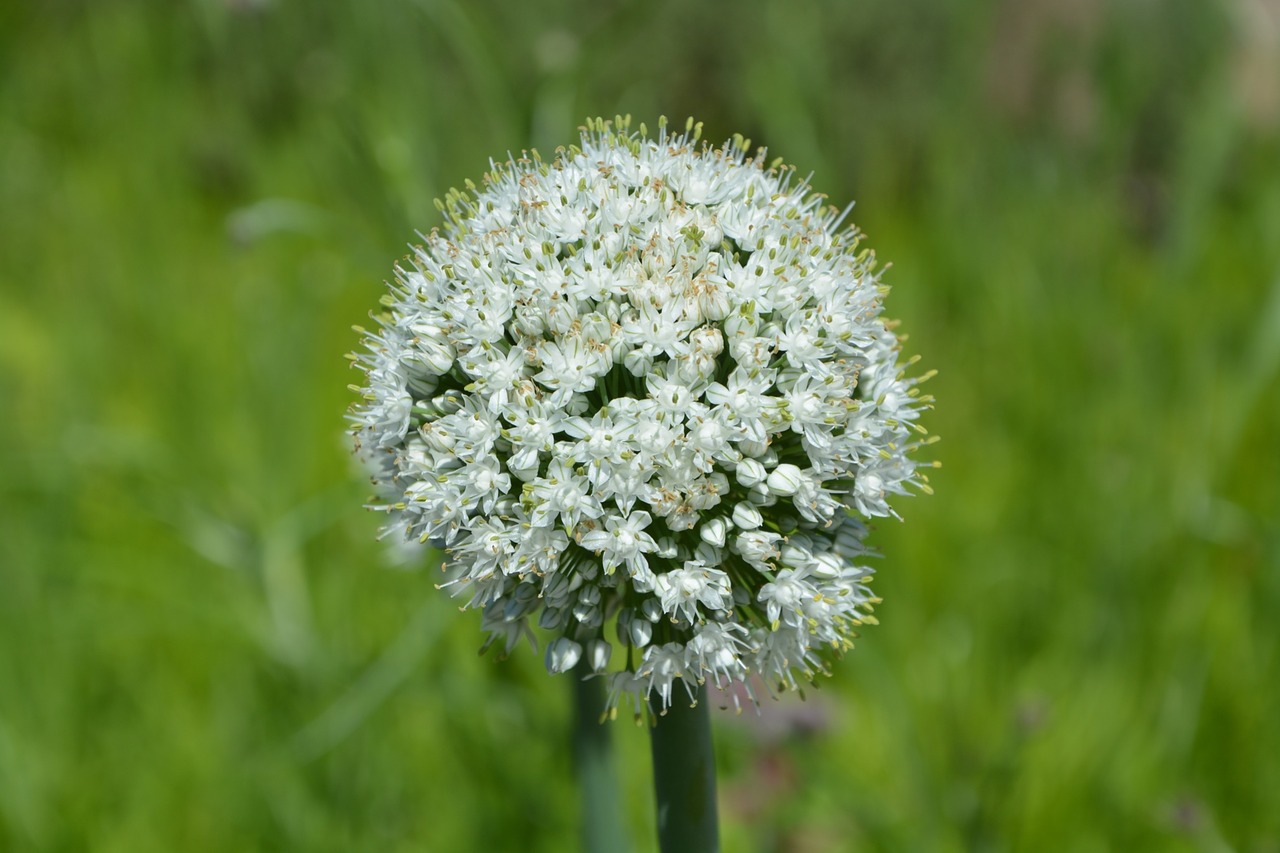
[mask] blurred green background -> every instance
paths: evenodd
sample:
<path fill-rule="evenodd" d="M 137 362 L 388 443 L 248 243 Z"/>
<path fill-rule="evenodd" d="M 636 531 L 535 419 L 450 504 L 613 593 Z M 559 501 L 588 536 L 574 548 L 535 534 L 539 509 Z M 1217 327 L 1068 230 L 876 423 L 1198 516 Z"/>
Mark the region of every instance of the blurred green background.
<path fill-rule="evenodd" d="M 21 0 L 0 4 L 0 849 L 18 851 L 565 851 L 575 847 L 575 797 L 567 751 L 568 693 L 525 648 L 506 663 L 478 657 L 479 624 L 432 588 L 433 574 L 390 566 L 342 433 L 353 375 L 344 359 L 413 233 L 438 223 L 432 200 L 508 151 L 568 143 L 587 114 L 699 117 L 714 141 L 739 130 L 797 166 L 856 219 L 890 269 L 890 307 L 935 378 L 936 496 L 899 501 L 906 522 L 879 525 L 881 622 L 810 699 L 718 721 L 725 849 L 743 851 L 1280 851 L 1280 46 L 1277 0 L 982 0 L 978 2 L 749 0 L 718 6 L 662 0 L 340 2 Z M 625 721 L 613 726 L 638 851 L 654 845 L 646 733 Z"/>

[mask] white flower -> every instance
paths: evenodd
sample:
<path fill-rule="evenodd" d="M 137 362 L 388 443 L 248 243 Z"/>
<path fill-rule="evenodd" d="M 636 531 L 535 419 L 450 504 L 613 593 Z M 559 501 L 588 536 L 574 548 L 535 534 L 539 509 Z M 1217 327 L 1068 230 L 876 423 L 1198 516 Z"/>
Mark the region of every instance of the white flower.
<path fill-rule="evenodd" d="M 689 660 L 700 670 L 709 674 L 716 685 L 722 687 L 731 682 L 744 680 L 748 672 L 746 665 L 741 658 L 742 652 L 750 649 L 745 640 L 748 631 L 740 624 L 735 622 L 708 622 L 697 627 L 694 635 L 688 644 Z"/>
<path fill-rule="evenodd" d="M 924 443 L 917 417 L 930 401 L 904 373 L 898 339 L 881 317 L 882 286 L 871 254 L 858 249 L 858 234 L 787 168 L 766 168 L 765 154 L 739 139 L 716 149 L 698 144 L 698 132 L 648 134 L 594 120 L 579 142 L 547 163 L 531 153 L 496 166 L 481 187 L 442 200 L 446 222 L 415 247 L 357 361 L 366 376 L 351 416 L 359 457 L 368 463 L 388 535 L 430 543 L 447 550 L 446 590 L 483 614 L 482 626 L 506 652 L 536 627 L 547 634 L 545 666 L 560 673 L 580 663 L 608 680 L 610 703 L 669 705 L 677 681 L 725 684 L 759 674 L 773 688 L 788 688 L 823 671 L 878 601 L 869 589 L 865 518 L 895 514 L 888 500 L 926 482 L 911 453 Z M 606 631 L 627 649 L 614 656 Z"/>
<path fill-rule="evenodd" d="M 677 679 L 682 680 L 691 700 L 694 695 L 694 686 L 685 679 L 688 654 L 686 647 L 678 643 L 670 643 L 659 646 L 651 646 L 646 649 L 639 672 L 642 677 L 646 679 L 646 693 L 658 693 L 663 709 L 671 705 L 673 685 Z"/>
<path fill-rule="evenodd" d="M 547 388 L 564 388 L 579 392 L 590 391 L 595 387 L 596 377 L 605 374 L 613 364 L 608 348 L 598 347 L 579 336 L 566 336 L 559 341 L 544 341 L 538 349 L 538 355 L 544 369 L 533 377 Z"/>
<path fill-rule="evenodd" d="M 775 580 L 764 585 L 757 596 L 758 600 L 766 604 L 766 612 L 771 623 L 778 623 L 785 615 L 787 624 L 795 628 L 803 617 L 802 607 L 806 601 L 812 599 L 817 592 L 816 588 L 807 582 L 805 573 L 789 569 L 783 569 L 777 573 Z"/>
<path fill-rule="evenodd" d="M 667 615 L 691 623 L 698 622 L 698 604 L 711 611 L 727 611 L 732 605 L 732 592 L 729 578 L 725 572 L 707 567 L 699 560 L 688 560 L 682 568 L 658 575 L 656 586 L 663 610 Z"/>
<path fill-rule="evenodd" d="M 657 543 L 649 533 L 645 532 L 652 519 L 648 512 L 637 511 L 625 516 L 611 516 L 605 519 L 605 530 L 594 529 L 588 532 L 581 538 L 580 545 L 601 555 L 605 574 L 611 574 L 619 564 L 624 565 L 631 577 L 652 577 L 645 554 L 657 550 Z"/>
<path fill-rule="evenodd" d="M 735 540 L 735 551 L 752 567 L 761 571 L 769 571 L 772 567 L 771 561 L 779 557 L 781 553 L 776 544 L 783 538 L 780 534 L 768 531 L 749 530 L 738 535 Z"/>
<path fill-rule="evenodd" d="M 572 529 L 584 518 L 597 518 L 604 512 L 600 502 L 593 494 L 587 478 L 577 474 L 571 464 L 562 458 L 550 461 L 546 477 L 536 477 L 526 489 L 532 508 L 530 515 L 531 524 L 535 527 L 542 528 L 555 524 L 557 519 L 567 529 Z"/>
<path fill-rule="evenodd" d="M 696 397 L 689 386 L 678 379 L 669 379 L 655 374 L 649 376 L 647 382 L 651 399 L 655 401 L 659 414 L 667 416 L 672 422 L 678 423 L 684 420 L 696 404 Z"/>

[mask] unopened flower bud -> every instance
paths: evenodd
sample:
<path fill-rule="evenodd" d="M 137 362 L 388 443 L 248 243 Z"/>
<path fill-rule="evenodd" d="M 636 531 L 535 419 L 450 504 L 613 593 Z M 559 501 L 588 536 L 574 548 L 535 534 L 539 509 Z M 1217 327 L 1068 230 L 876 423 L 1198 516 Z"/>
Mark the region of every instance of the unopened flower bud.
<path fill-rule="evenodd" d="M 658 601 L 654 599 L 650 598 L 644 600 L 641 606 L 641 612 L 644 618 L 653 623 L 658 622 L 662 616 L 662 610 Z"/>
<path fill-rule="evenodd" d="M 694 550 L 693 556 L 695 560 L 699 561 L 708 566 L 718 566 L 722 560 L 722 549 L 706 542 L 701 542 Z"/>
<path fill-rule="evenodd" d="M 741 502 L 735 506 L 732 516 L 732 520 L 735 526 L 743 530 L 753 530 L 760 527 L 763 523 L 763 517 L 759 509 L 747 502 Z"/>
<path fill-rule="evenodd" d="M 607 668 L 611 655 L 611 646 L 607 641 L 598 638 L 587 642 L 587 660 L 593 672 L 602 672 Z"/>
<path fill-rule="evenodd" d="M 623 360 L 625 366 L 634 376 L 645 376 L 651 371 L 654 361 L 653 354 L 643 349 L 635 349 L 626 353 Z"/>
<path fill-rule="evenodd" d="M 544 607 L 539 614 L 538 624 L 543 630 L 553 631 L 562 629 L 565 623 L 564 615 L 564 611 L 554 607 Z"/>
<path fill-rule="evenodd" d="M 728 526 L 724 518 L 715 518 L 705 523 L 700 527 L 699 532 L 700 538 L 706 543 L 719 548 L 724 546 L 727 532 Z"/>
<path fill-rule="evenodd" d="M 554 674 L 564 672 L 573 668 L 581 658 L 582 648 L 578 643 L 566 637 L 561 636 L 552 641 L 547 648 L 545 661 L 548 671 Z"/>
<path fill-rule="evenodd" d="M 453 364 L 454 356 L 450 346 L 432 341 L 420 341 L 417 355 L 422 364 L 434 374 L 440 376 L 448 373 Z"/>
<path fill-rule="evenodd" d="M 784 497 L 794 495 L 799 489 L 803 482 L 803 474 L 797 466 L 787 463 L 780 464 L 768 475 L 767 485 L 771 493 Z"/>
<path fill-rule="evenodd" d="M 838 555 L 829 552 L 815 555 L 812 570 L 814 575 L 826 579 L 834 579 L 839 577 L 847 564 Z"/>
<path fill-rule="evenodd" d="M 765 480 L 769 473 L 759 461 L 752 458 L 747 458 L 739 462 L 735 473 L 739 483 L 749 488 Z"/>
<path fill-rule="evenodd" d="M 652 638 L 653 628 L 653 623 L 642 619 L 634 619 L 629 626 L 629 633 L 631 644 L 637 648 L 641 648 L 647 645 Z"/>

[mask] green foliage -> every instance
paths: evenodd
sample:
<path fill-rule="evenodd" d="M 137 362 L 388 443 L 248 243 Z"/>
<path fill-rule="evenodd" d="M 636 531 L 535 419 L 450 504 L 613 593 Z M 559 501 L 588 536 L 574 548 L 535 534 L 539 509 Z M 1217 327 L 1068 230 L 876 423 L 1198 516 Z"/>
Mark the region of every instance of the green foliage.
<path fill-rule="evenodd" d="M 1280 62 L 1248 3 L 747 1 L 727 6 L 660 1 L 299 3 L 223 0 L 163 4 L 56 1 L 0 7 L 0 849 L 127 851 L 571 850 L 576 835 L 565 690 L 525 648 L 507 662 L 477 657 L 478 624 L 433 589 L 434 571 L 389 569 L 341 433 L 352 375 L 343 357 L 412 234 L 440 221 L 431 201 L 510 150 L 570 143 L 585 115 L 697 116 L 713 141 L 741 132 L 806 170 L 837 205 L 856 197 L 855 219 L 890 270 L 890 307 L 936 377 L 937 496 L 898 504 L 907 522 L 880 525 L 882 618 L 806 707 L 826 719 L 818 734 L 776 734 L 799 711 L 791 701 L 718 723 L 725 850 L 1280 850 L 1280 627 L 1280 141 Z M 642 844 L 653 844 L 646 733 L 616 723 L 629 817 Z"/>

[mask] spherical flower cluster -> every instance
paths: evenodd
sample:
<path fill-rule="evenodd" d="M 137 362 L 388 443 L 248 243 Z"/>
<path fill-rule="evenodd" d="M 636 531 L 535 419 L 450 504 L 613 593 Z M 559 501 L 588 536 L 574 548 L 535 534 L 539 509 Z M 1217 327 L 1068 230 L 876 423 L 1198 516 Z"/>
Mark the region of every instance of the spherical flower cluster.
<path fill-rule="evenodd" d="M 352 416 L 358 451 L 370 465 L 391 532 L 445 549 L 448 591 L 483 613 L 483 627 L 509 651 L 535 624 L 547 634 L 545 664 L 555 674 L 580 664 L 608 679 L 610 703 L 670 705 L 676 683 L 729 685 L 759 674 L 770 690 L 791 688 L 825 669 L 826 659 L 847 649 L 857 626 L 872 620 L 864 518 L 894 514 L 885 499 L 928 484 L 909 452 L 924 443 L 916 416 L 927 404 L 899 360 L 900 342 L 881 315 L 882 288 L 870 252 L 858 250 L 858 234 L 786 167 L 770 166 L 739 137 L 717 149 L 699 143 L 700 129 L 632 133 L 627 122 L 594 121 L 549 163 L 532 153 L 494 166 L 482 187 L 453 192 L 439 205 L 447 218 L 404 263 L 359 362 L 367 377 Z"/>

